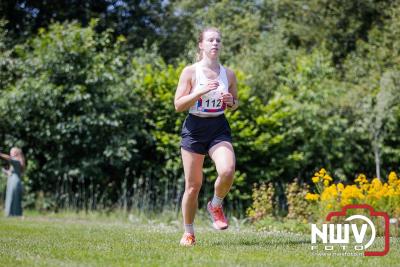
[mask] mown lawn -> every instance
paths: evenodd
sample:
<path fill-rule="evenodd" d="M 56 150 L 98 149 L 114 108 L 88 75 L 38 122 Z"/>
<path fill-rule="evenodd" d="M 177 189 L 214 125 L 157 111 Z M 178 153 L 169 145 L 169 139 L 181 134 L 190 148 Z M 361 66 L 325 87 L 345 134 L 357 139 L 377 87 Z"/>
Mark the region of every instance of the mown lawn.
<path fill-rule="evenodd" d="M 110 217 L 102 216 L 69 214 L 57 215 L 44 215 L 28 213 L 24 219 L 0 217 L 0 266 L 376 266 L 400 266 L 399 239 L 391 239 L 391 249 L 388 255 L 384 257 L 353 257 L 313 256 L 310 251 L 310 239 L 308 235 L 279 232 L 258 232 L 251 227 L 238 224 L 234 225 L 227 231 L 219 232 L 213 230 L 205 223 L 200 222 L 197 228 L 197 245 L 192 248 L 183 248 L 178 245 L 181 235 L 180 222 L 176 220 L 146 220 L 132 216 L 114 216 Z"/>

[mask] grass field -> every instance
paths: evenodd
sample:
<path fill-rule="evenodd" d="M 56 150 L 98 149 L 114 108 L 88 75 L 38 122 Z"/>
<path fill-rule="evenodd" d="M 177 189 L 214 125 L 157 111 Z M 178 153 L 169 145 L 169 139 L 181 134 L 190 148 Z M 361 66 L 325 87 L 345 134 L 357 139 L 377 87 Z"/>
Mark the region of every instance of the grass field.
<path fill-rule="evenodd" d="M 391 249 L 388 255 L 383 257 L 362 257 L 313 256 L 310 251 L 310 239 L 309 235 L 280 232 L 260 232 L 249 226 L 233 222 L 229 230 L 219 232 L 212 230 L 205 219 L 199 216 L 196 238 L 197 246 L 190 248 L 183 248 L 178 245 L 182 232 L 179 220 L 163 217 L 163 220 L 152 220 L 137 216 L 120 214 L 110 216 L 91 214 L 87 215 L 70 213 L 41 215 L 27 212 L 24 219 L 0 217 L 0 266 L 376 266 L 400 266 L 399 239 L 391 239 Z"/>

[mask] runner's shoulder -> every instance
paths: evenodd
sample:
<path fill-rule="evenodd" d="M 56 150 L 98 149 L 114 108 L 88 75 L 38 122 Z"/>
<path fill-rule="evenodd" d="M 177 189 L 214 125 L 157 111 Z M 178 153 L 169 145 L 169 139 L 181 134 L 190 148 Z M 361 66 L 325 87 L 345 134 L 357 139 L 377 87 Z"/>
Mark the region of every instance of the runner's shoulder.
<path fill-rule="evenodd" d="M 230 84 L 236 82 L 236 76 L 233 70 L 229 69 L 230 68 L 225 67 L 226 74 L 228 81 Z"/>
<path fill-rule="evenodd" d="M 235 76 L 235 75 L 234 71 L 227 67 L 224 67 L 226 71 L 226 73 L 229 79 L 230 78 L 234 78 Z"/>
<path fill-rule="evenodd" d="M 181 76 L 181 77 L 183 80 L 190 81 L 190 83 L 194 83 L 195 79 L 196 68 L 194 64 L 186 66 L 182 71 Z"/>
<path fill-rule="evenodd" d="M 196 67 L 195 69 L 195 64 L 191 64 L 193 65 L 189 65 L 185 67 L 184 68 L 182 71 L 182 75 L 183 75 L 187 76 L 185 75 L 191 76 L 195 73 Z"/>

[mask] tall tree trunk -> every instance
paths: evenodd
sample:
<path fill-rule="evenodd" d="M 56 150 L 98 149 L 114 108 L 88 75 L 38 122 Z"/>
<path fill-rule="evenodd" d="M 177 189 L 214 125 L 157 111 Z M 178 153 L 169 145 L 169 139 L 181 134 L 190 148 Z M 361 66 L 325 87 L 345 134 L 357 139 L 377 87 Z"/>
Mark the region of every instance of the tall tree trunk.
<path fill-rule="evenodd" d="M 377 136 L 375 136 L 375 139 L 373 145 L 374 154 L 375 158 L 376 172 L 376 177 L 380 180 L 381 180 L 380 169 L 380 153 L 379 142 Z"/>

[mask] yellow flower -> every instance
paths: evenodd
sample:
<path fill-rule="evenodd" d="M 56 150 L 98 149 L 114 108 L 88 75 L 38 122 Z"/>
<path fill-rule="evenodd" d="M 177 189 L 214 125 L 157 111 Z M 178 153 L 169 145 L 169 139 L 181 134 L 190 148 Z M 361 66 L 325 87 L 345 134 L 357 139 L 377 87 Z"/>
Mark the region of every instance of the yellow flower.
<path fill-rule="evenodd" d="M 369 189 L 371 185 L 368 183 L 360 185 L 360 189 L 361 188 L 363 192 L 367 192 Z"/>
<path fill-rule="evenodd" d="M 360 174 L 354 181 L 357 183 L 362 184 L 368 183 L 368 181 L 365 175 L 364 174 Z"/>
<path fill-rule="evenodd" d="M 319 180 L 320 180 L 318 176 L 314 176 L 312 179 L 313 183 L 315 183 L 315 184 L 319 182 Z"/>
<path fill-rule="evenodd" d="M 328 210 L 332 209 L 336 209 L 340 206 L 356 203 L 367 203 L 374 206 L 388 206 L 389 211 L 394 216 L 400 216 L 400 177 L 394 172 L 390 172 L 388 176 L 388 181 L 386 184 L 377 178 L 369 179 L 363 174 L 359 174 L 355 180 L 353 185 L 345 185 L 342 183 L 333 183 L 333 179 L 324 168 L 322 168 L 312 176 L 312 181 L 316 186 L 318 190 L 323 190 L 319 194 L 307 193 L 304 198 L 309 201 L 316 201 L 320 208 Z"/>
<path fill-rule="evenodd" d="M 324 201 L 335 199 L 338 195 L 337 189 L 335 184 L 332 185 L 328 187 L 325 187 L 324 191 L 321 194 L 321 200 Z"/>
<path fill-rule="evenodd" d="M 307 193 L 305 197 L 306 200 L 313 201 L 318 201 L 319 197 L 319 194 L 317 194 Z"/>
<path fill-rule="evenodd" d="M 344 189 L 344 185 L 342 183 L 338 183 L 337 186 L 337 188 L 338 192 L 342 192 Z"/>
<path fill-rule="evenodd" d="M 345 187 L 342 193 L 342 199 L 364 199 L 365 197 L 362 193 L 360 189 L 355 185 L 349 185 Z"/>
<path fill-rule="evenodd" d="M 388 181 L 390 185 L 394 185 L 397 184 L 398 178 L 395 172 L 390 172 L 388 179 Z"/>
<path fill-rule="evenodd" d="M 382 183 L 378 178 L 374 178 L 371 182 L 371 188 L 372 188 L 376 191 L 381 189 L 382 185 Z"/>
<path fill-rule="evenodd" d="M 389 197 L 391 197 L 395 195 L 395 191 L 393 187 L 389 186 L 388 188 L 388 192 L 387 190 L 386 195 Z"/>
<path fill-rule="evenodd" d="M 352 203 L 351 202 L 350 200 L 346 198 L 347 199 L 342 199 L 340 203 L 342 207 L 347 205 Z"/>

